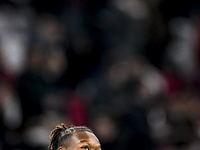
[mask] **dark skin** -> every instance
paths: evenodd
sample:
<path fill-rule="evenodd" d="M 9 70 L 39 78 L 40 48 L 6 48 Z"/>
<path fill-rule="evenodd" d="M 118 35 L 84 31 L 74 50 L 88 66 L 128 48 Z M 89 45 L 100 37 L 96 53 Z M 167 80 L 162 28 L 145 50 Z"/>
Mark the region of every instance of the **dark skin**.
<path fill-rule="evenodd" d="M 67 144 L 63 145 L 65 146 L 61 146 L 57 149 L 60 150 L 101 150 L 100 142 L 99 141 L 97 137 L 92 133 L 85 131 L 82 131 L 74 133 L 73 134 L 71 138 L 70 143 L 67 147 Z"/>

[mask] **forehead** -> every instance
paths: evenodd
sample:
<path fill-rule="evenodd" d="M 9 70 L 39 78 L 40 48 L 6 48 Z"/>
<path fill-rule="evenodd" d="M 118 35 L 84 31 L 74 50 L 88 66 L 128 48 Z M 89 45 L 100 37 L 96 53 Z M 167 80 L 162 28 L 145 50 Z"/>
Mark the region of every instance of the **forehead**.
<path fill-rule="evenodd" d="M 72 138 L 72 140 L 74 144 L 78 144 L 84 141 L 85 142 L 96 145 L 100 145 L 99 142 L 99 141 L 96 136 L 92 133 L 85 131 L 81 131 L 79 132 L 73 133 Z"/>

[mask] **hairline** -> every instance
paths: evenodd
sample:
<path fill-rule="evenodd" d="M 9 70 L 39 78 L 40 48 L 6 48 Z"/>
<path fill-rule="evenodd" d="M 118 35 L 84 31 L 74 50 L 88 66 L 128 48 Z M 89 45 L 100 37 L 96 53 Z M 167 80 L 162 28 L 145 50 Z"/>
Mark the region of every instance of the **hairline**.
<path fill-rule="evenodd" d="M 76 133 L 81 132 L 87 132 L 93 134 L 94 134 L 92 130 L 87 127 L 83 126 L 77 126 L 73 128 L 75 128 L 75 129 L 67 134 L 67 133 L 64 133 L 66 132 L 67 132 L 67 130 L 71 130 L 69 129 L 71 128 L 66 129 L 63 134 L 65 135 L 63 135 L 61 136 L 59 141 L 60 141 L 58 145 L 59 148 L 60 146 L 63 147 L 68 148 L 66 147 L 70 146 L 70 141 L 72 140 L 72 136 Z"/>

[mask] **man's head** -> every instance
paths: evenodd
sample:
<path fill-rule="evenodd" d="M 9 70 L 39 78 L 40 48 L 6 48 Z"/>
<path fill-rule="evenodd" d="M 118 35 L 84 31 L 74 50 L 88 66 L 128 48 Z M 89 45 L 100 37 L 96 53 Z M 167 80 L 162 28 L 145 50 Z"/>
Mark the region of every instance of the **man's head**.
<path fill-rule="evenodd" d="M 52 150 L 101 150 L 101 148 L 100 143 L 98 139 L 90 129 L 84 126 L 71 126 L 67 127 L 63 124 L 56 126 L 56 128 L 51 132 L 50 137 L 50 143 L 49 148 Z"/>

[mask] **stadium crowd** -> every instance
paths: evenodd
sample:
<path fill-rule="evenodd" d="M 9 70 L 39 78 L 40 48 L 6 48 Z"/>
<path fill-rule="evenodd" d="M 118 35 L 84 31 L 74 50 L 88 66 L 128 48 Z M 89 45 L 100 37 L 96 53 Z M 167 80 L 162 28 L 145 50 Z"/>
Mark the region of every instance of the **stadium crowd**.
<path fill-rule="evenodd" d="M 139 149 L 144 150 L 200 150 L 200 37 L 200 2 L 196 0 L 175 1 L 171 0 L 60 0 L 53 1 L 45 0 L 0 0 L 0 7 L 0 127 L 0 150 L 47 150 L 50 132 L 56 125 L 62 122 L 68 125 L 85 125 L 91 128 L 100 140 L 103 150 Z"/>

